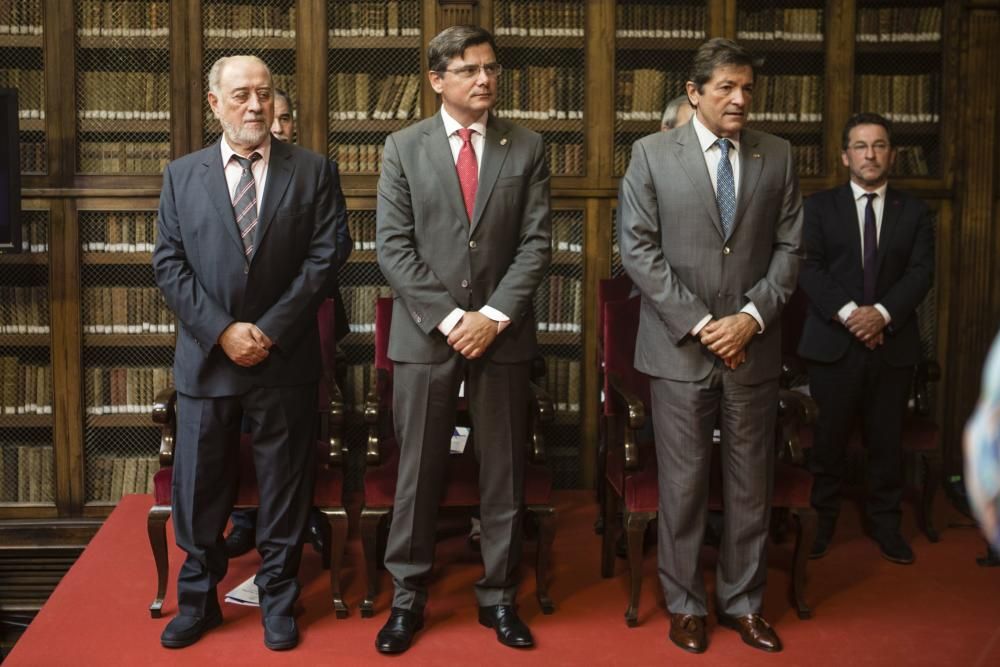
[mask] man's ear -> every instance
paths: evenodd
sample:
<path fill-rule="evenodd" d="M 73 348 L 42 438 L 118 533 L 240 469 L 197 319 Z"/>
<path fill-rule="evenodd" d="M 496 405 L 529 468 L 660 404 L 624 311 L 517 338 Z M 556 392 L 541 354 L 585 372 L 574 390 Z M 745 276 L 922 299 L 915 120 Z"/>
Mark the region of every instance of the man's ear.
<path fill-rule="evenodd" d="M 432 88 L 437 94 L 441 93 L 443 89 L 443 83 L 442 78 L 440 73 L 433 71 L 428 71 L 428 78 Z"/>

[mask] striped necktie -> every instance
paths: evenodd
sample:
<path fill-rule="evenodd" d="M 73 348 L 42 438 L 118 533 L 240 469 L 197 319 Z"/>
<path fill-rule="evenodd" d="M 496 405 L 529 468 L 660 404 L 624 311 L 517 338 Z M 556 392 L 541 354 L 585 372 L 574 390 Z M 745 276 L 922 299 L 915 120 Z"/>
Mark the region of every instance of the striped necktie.
<path fill-rule="evenodd" d="M 729 238 L 734 224 L 736 204 L 734 173 L 728 155 L 730 144 L 729 139 L 721 138 L 716 142 L 720 149 L 720 158 L 717 169 L 717 202 L 725 240 Z"/>
<path fill-rule="evenodd" d="M 257 226 L 258 218 L 257 196 L 254 177 L 252 171 L 252 164 L 263 156 L 259 153 L 254 151 L 247 159 L 234 154 L 231 159 L 236 161 L 243 169 L 233 200 L 234 213 L 245 251 L 245 255 L 248 261 L 254 251 L 254 232 Z"/>

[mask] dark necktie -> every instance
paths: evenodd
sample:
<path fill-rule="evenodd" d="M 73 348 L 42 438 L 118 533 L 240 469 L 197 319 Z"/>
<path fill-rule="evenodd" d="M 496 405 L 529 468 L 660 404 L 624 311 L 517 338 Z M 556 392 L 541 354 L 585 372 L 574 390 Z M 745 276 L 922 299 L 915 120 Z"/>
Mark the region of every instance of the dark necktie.
<path fill-rule="evenodd" d="M 876 219 L 873 202 L 878 195 L 874 193 L 864 195 L 868 200 L 865 211 L 863 242 L 864 286 L 864 305 L 873 305 L 876 300 L 877 254 L 877 240 Z"/>
<path fill-rule="evenodd" d="M 728 239 L 732 231 L 735 216 L 736 206 L 735 184 L 733 170 L 728 155 L 730 143 L 728 139 L 720 138 L 716 142 L 720 149 L 720 158 L 717 169 L 717 201 L 724 237 Z"/>
<path fill-rule="evenodd" d="M 463 142 L 457 158 L 456 167 L 465 206 L 470 223 L 472 222 L 476 193 L 478 186 L 478 167 L 475 152 L 471 142 L 472 128 L 460 128 L 457 133 Z"/>
<path fill-rule="evenodd" d="M 257 198 L 252 168 L 253 163 L 262 157 L 260 153 L 254 152 L 247 159 L 234 154 L 231 159 L 236 161 L 243 169 L 233 200 L 234 213 L 245 251 L 245 256 L 249 259 L 253 252 L 254 233 L 258 221 Z"/>

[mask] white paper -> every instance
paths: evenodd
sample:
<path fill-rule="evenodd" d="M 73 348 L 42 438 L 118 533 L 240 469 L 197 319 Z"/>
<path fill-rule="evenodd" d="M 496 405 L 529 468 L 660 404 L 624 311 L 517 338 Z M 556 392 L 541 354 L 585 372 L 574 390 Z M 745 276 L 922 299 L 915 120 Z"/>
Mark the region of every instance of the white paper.
<path fill-rule="evenodd" d="M 455 454 L 463 454 L 469 435 L 470 431 L 469 427 L 456 426 L 451 439 L 450 453 Z"/>
<path fill-rule="evenodd" d="M 259 607 L 259 589 L 254 583 L 255 574 L 227 593 L 224 598 L 225 602 L 239 605 Z"/>

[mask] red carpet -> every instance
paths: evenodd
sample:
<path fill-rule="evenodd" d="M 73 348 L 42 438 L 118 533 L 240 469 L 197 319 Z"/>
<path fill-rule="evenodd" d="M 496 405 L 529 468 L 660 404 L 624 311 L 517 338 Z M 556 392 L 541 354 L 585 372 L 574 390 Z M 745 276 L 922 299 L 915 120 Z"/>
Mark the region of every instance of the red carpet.
<path fill-rule="evenodd" d="M 552 590 L 557 613 L 543 617 L 534 599 L 533 568 L 525 566 L 520 609 L 535 634 L 538 648 L 526 652 L 500 647 L 490 631 L 477 625 L 473 584 L 481 572 L 461 537 L 447 538 L 439 544 L 437 579 L 432 587 L 426 627 L 408 653 L 398 658 L 381 657 L 373 648 L 374 636 L 388 613 L 390 582 L 385 572 L 376 618 L 363 620 L 356 610 L 364 591 L 360 544 L 352 535 L 344 576 L 351 617 L 337 621 L 329 605 L 327 581 L 314 552 L 307 546 L 301 576 L 303 585 L 300 647 L 290 652 L 274 653 L 264 648 L 257 609 L 224 605 L 225 624 L 185 650 L 161 649 L 158 635 L 177 609 L 172 587 L 167 596 L 163 619 L 149 619 L 147 608 L 155 589 L 154 568 L 144 526 L 149 496 L 129 496 L 122 501 L 17 644 L 3 666 L 36 665 L 365 665 L 369 664 L 446 665 L 783 665 L 931 665 L 1000 666 L 1000 569 L 980 569 L 973 561 L 984 549 L 976 531 L 967 527 L 944 530 L 940 544 L 930 544 L 916 531 L 907 505 L 904 526 L 918 556 L 915 566 L 896 566 L 881 559 L 874 544 L 860 536 L 856 512 L 846 511 L 841 529 L 826 559 L 810 562 L 808 598 L 814 609 L 814 619 L 800 622 L 787 602 L 790 545 L 773 546 L 765 613 L 786 643 L 783 654 L 767 655 L 741 644 L 737 634 L 710 623 L 710 647 L 704 656 L 691 656 L 672 646 L 666 638 L 668 627 L 655 576 L 655 557 L 648 553 L 639 628 L 625 627 L 626 581 L 621 561 L 614 579 L 599 578 L 599 539 L 590 529 L 597 510 L 589 492 L 560 492 Z M 227 590 L 253 573 L 257 556 L 251 553 L 233 561 L 223 589 Z M 711 587 L 714 554 L 706 549 L 705 573 Z M 171 551 L 171 580 L 175 577 L 181 552 Z M 534 556 L 533 544 L 526 544 L 526 564 Z"/>

